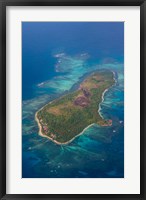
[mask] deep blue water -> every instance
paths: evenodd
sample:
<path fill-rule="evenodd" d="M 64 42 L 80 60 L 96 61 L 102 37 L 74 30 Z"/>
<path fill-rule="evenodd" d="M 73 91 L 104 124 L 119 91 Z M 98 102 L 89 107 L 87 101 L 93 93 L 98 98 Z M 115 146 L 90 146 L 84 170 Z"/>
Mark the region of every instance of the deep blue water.
<path fill-rule="evenodd" d="M 23 105 L 22 109 L 23 113 L 22 125 L 22 178 L 57 178 L 61 177 L 78 178 L 124 178 L 124 23 L 120 22 L 116 23 L 106 22 L 100 23 L 94 22 L 79 22 L 75 23 L 61 22 L 62 23 L 54 22 L 22 22 L 22 93 Z M 101 112 L 105 118 L 114 120 L 112 127 L 101 127 L 95 125 L 86 130 L 83 135 L 80 136 L 71 143 L 65 146 L 61 146 L 57 145 L 45 138 L 38 136 L 38 126 L 34 119 L 35 112 L 48 102 L 70 91 L 75 85 L 81 81 L 83 76 L 102 68 L 106 68 L 110 69 L 116 73 L 116 83 L 105 95 L 105 99 L 101 106 Z"/>

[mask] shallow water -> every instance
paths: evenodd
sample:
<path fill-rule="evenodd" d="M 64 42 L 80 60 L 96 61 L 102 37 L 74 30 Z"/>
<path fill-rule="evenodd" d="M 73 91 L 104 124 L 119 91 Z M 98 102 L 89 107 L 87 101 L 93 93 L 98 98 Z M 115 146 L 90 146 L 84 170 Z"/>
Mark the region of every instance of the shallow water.
<path fill-rule="evenodd" d="M 61 65 L 57 68 L 61 71 L 61 75 L 53 77 L 49 80 L 40 84 L 35 85 L 34 90 L 34 98 L 32 99 L 23 101 L 23 135 L 22 139 L 23 141 L 22 177 L 29 178 L 55 178 L 64 178 L 62 177 L 71 178 L 120 178 L 124 177 L 124 95 L 123 64 L 113 64 L 93 65 L 89 67 L 86 62 L 86 59 L 78 56 L 72 57 L 65 55 L 65 59 L 64 57 L 59 58 Z M 63 146 L 58 145 L 38 135 L 38 127 L 34 117 L 36 111 L 48 102 L 54 99 L 68 91 L 78 82 L 80 82 L 82 76 L 95 70 L 104 68 L 107 68 L 116 72 L 117 83 L 105 93 L 104 100 L 101 106 L 101 112 L 105 119 L 112 119 L 114 124 L 110 127 L 101 127 L 97 125 L 94 125 L 86 130 L 83 135 L 79 136 L 70 144 Z"/>

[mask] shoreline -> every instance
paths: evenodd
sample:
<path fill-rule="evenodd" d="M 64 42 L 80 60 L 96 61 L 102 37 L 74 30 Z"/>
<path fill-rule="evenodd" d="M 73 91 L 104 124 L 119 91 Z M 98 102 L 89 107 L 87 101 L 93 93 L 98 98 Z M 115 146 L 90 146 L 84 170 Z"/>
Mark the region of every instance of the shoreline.
<path fill-rule="evenodd" d="M 52 138 L 46 135 L 45 135 L 41 132 L 42 128 L 42 127 L 37 117 L 38 110 L 35 115 L 35 120 L 37 121 L 39 129 L 39 133 L 38 134 L 43 137 L 47 138 L 53 142 L 59 145 L 66 145 L 70 143 L 76 138 L 83 134 L 85 130 L 86 130 L 90 127 L 94 125 L 94 123 L 93 123 L 89 125 L 84 129 L 83 130 L 82 132 L 75 136 L 70 140 L 66 142 L 64 142 L 62 143 L 52 139 Z"/>
<path fill-rule="evenodd" d="M 53 103 L 56 99 L 55 99 L 50 102 L 46 104 L 40 109 L 35 113 L 35 121 L 37 122 L 39 129 L 39 130 L 38 134 L 42 137 L 44 137 L 59 145 L 66 145 L 70 143 L 76 138 L 83 134 L 85 130 L 86 130 L 90 127 L 94 125 L 96 123 L 93 123 L 84 128 L 82 132 L 75 136 L 70 140 L 66 142 L 60 143 L 62 142 L 57 142 L 59 141 L 55 140 L 48 136 L 43 134 L 41 130 L 42 130 L 42 127 L 40 123 L 38 118 L 37 117 L 37 113 L 43 109 L 43 108 L 49 104 Z M 100 117 L 103 119 L 104 119 L 104 118 L 101 113 L 100 110 L 101 112 L 101 104 L 102 104 L 104 100 L 104 96 L 107 91 L 116 84 L 115 73 L 116 72 L 112 71 L 113 75 L 113 78 L 115 82 L 112 86 L 104 90 L 102 94 L 102 100 L 99 104 L 98 112 Z M 57 100 L 67 95 L 69 94 L 66 94 L 62 96 L 57 99 Z"/>
<path fill-rule="evenodd" d="M 104 101 L 104 97 L 106 92 L 109 92 L 107 91 L 111 88 L 115 85 L 116 85 L 117 81 L 115 77 L 115 72 L 114 71 L 110 71 L 113 73 L 113 78 L 115 82 L 112 86 L 104 90 L 104 92 L 102 94 L 102 100 L 99 104 L 98 112 L 101 118 L 104 119 L 104 117 L 103 117 L 101 112 L 102 108 L 101 110 L 101 105 Z"/>

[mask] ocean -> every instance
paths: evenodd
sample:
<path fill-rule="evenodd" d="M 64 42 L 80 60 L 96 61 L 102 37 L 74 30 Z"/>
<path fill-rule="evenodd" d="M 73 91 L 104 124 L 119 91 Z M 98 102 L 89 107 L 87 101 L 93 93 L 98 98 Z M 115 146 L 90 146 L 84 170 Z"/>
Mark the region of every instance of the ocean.
<path fill-rule="evenodd" d="M 22 25 L 22 178 L 124 178 L 124 23 L 122 22 L 23 22 Z M 101 127 L 96 124 L 90 127 L 81 135 L 68 145 L 58 145 L 49 140 L 38 135 L 38 126 L 35 120 L 35 113 L 43 106 L 47 103 L 67 93 L 76 89 L 81 81 L 92 72 L 100 69 L 109 69 L 115 72 L 116 76 L 116 84 L 107 91 L 104 96 L 104 100 L 101 104 L 101 112 L 105 119 L 112 119 L 113 123 L 112 127 Z"/>

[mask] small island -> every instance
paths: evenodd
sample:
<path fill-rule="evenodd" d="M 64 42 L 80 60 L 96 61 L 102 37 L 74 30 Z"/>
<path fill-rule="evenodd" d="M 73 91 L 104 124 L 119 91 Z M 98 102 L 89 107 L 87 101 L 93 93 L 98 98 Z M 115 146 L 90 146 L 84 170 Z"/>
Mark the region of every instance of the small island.
<path fill-rule="evenodd" d="M 56 143 L 61 145 L 70 143 L 72 141 L 78 136 L 82 134 L 86 128 L 96 123 L 101 126 L 112 126 L 112 120 L 104 119 L 103 118 L 100 113 L 100 104 L 103 100 L 105 92 L 115 83 L 114 74 L 113 72 L 105 69 L 106 70 L 100 70 L 91 74 L 82 81 L 79 86 L 77 90 L 63 96 L 50 102 L 38 111 L 36 112 L 35 117 L 39 127 L 39 134 L 44 137 L 46 137 Z"/>

